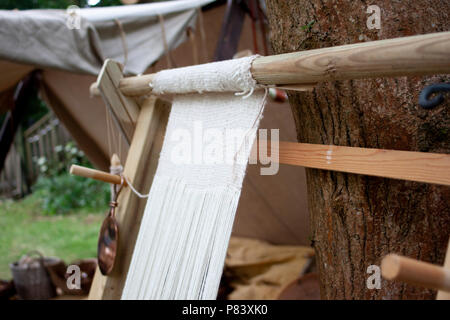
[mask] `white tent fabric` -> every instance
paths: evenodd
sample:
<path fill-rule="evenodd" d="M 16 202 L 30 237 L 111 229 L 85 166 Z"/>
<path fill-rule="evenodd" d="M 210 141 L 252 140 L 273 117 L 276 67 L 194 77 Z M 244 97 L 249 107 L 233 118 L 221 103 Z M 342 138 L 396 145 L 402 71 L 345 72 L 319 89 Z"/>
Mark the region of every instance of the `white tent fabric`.
<path fill-rule="evenodd" d="M 170 49 L 174 49 L 186 39 L 186 27 L 195 28 L 198 7 L 213 2 L 213 0 L 181 0 L 127 6 L 78 9 L 77 13 L 80 17 L 80 29 L 70 29 L 67 24 L 68 16 L 67 10 L 35 10 L 13 11 L 0 10 L 0 99 L 5 92 L 9 91 L 25 76 L 34 69 L 43 69 L 42 78 L 41 97 L 45 100 L 69 131 L 80 147 L 97 168 L 107 169 L 109 162 L 104 103 L 99 98 L 90 98 L 89 93 L 89 85 L 94 81 L 106 57 L 124 63 L 125 49 L 129 57 L 123 73 L 129 75 L 142 73 L 165 54 L 160 21 L 158 15 L 163 15 L 166 40 Z M 13 106 L 1 106 L 0 110 L 5 111 Z M 125 36 L 125 47 L 121 36 Z"/>
<path fill-rule="evenodd" d="M 102 22 L 114 19 L 134 19 L 167 14 L 179 12 L 201 7 L 214 1 L 215 0 L 179 0 L 177 1 L 158 2 L 156 3 L 144 4 L 128 6 L 104 7 L 99 7 L 85 8 L 81 10 L 80 15 L 87 20 L 94 23 L 97 22 Z"/>
<path fill-rule="evenodd" d="M 181 0 L 126 6 L 98 8 L 83 8 L 74 12 L 80 16 L 79 28 L 70 29 L 67 24 L 70 14 L 65 10 L 36 10 L 10 11 L 0 10 L 0 59 L 35 66 L 41 68 L 54 68 L 78 73 L 97 74 L 106 58 L 110 58 L 118 61 L 124 61 L 125 51 L 128 55 L 128 61 L 124 71 L 127 74 L 138 74 L 143 72 L 165 53 L 163 40 L 158 15 L 164 15 L 164 25 L 167 44 L 171 50 L 185 40 L 187 27 L 195 28 L 195 21 L 197 14 L 195 8 L 212 2 L 214 0 L 199 0 L 191 1 Z M 121 36 L 125 36 L 125 47 L 122 41 Z"/>

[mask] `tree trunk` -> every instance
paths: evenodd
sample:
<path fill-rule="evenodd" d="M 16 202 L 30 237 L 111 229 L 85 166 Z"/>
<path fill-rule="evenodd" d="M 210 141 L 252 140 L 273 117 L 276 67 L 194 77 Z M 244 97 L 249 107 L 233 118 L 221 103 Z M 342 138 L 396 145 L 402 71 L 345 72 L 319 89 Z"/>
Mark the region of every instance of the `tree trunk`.
<path fill-rule="evenodd" d="M 315 249 L 321 282 L 321 295 L 323 299 L 433 299 L 435 291 L 400 283 L 381 280 L 381 289 L 367 289 L 368 265 L 378 265 L 386 254 L 392 252 L 437 264 L 443 263 L 447 241 L 450 235 L 449 187 L 312 169 L 307 169 L 307 177 L 312 243 Z M 450 117 L 449 100 L 433 110 L 422 110 L 417 103 L 420 90 L 428 84 L 450 81 L 446 74 L 427 77 L 407 77 L 327 82 L 318 85 L 312 93 L 288 93 L 300 142 L 359 147 L 446 153 L 450 152 Z M 348 0 L 342 1 L 308 0 L 266 0 L 273 49 L 277 53 L 297 51 L 450 30 L 450 2 L 446 0 L 411 0 L 403 1 L 377 0 L 372 2 Z M 370 15 L 365 12 L 372 3 L 381 7 L 381 30 L 368 29 L 366 22 Z"/>

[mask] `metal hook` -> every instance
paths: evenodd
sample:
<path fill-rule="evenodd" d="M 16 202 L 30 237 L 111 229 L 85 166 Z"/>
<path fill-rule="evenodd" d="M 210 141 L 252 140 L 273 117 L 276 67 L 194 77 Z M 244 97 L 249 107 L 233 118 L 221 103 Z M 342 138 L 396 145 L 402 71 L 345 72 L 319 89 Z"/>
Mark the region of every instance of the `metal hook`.
<path fill-rule="evenodd" d="M 434 98 L 430 99 L 428 98 L 434 93 L 443 92 L 450 92 L 450 83 L 436 83 L 438 84 L 433 84 L 426 87 L 421 91 L 419 98 L 419 104 L 422 108 L 427 109 L 433 109 L 444 101 L 444 95 L 441 93 L 442 94 L 437 94 Z"/>

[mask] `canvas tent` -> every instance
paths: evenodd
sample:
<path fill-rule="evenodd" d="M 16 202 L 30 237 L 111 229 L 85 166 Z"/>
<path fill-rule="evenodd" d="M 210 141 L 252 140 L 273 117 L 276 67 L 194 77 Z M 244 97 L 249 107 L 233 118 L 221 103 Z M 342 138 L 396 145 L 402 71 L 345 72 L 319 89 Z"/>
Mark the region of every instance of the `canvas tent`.
<path fill-rule="evenodd" d="M 124 61 L 124 51 L 128 52 L 128 60 L 125 69 L 125 74 L 138 74 L 143 72 L 164 54 L 164 47 L 158 15 L 164 15 L 164 26 L 167 44 L 172 50 L 187 38 L 185 31 L 188 26 L 194 28 L 197 15 L 196 8 L 214 1 L 212 0 L 198 0 L 190 1 L 182 0 L 120 7 L 86 8 L 75 10 L 40 10 L 8 11 L 0 10 L 0 22 L 2 26 L 0 33 L 0 59 L 43 68 L 53 68 L 73 72 L 97 75 L 106 57 L 119 61 Z M 117 21 L 120 21 L 126 38 L 125 48 L 121 40 L 121 28 Z M 79 17 L 79 20 L 71 20 L 71 13 Z"/>
<path fill-rule="evenodd" d="M 212 2 L 214 0 L 181 0 L 128 6 L 97 8 L 86 8 L 73 10 L 50 10 L 0 11 L 0 23 L 2 27 L 0 31 L 0 71 L 0 92 L 5 93 L 34 69 L 42 69 L 41 94 L 67 128 L 92 162 L 99 168 L 107 168 L 109 161 L 104 129 L 106 125 L 105 108 L 99 98 L 90 98 L 87 86 L 93 81 L 100 70 L 105 59 L 109 58 L 124 63 L 124 73 L 129 75 L 142 73 L 165 53 L 165 43 L 172 50 L 186 39 L 186 27 L 196 28 L 197 8 Z M 165 33 L 164 40 L 161 33 L 162 22 Z M 164 17 L 161 21 L 159 15 Z"/>
<path fill-rule="evenodd" d="M 90 97 L 89 87 L 97 79 L 97 73 L 75 72 L 62 68 L 45 67 L 38 63 L 28 64 L 18 63 L 14 55 L 5 59 L 3 40 L 0 39 L 0 71 L 0 91 L 4 94 L 13 89 L 16 83 L 22 79 L 33 69 L 42 69 L 40 94 L 49 104 L 53 111 L 69 131 L 72 136 L 98 169 L 108 170 L 110 155 L 106 132 L 105 105 L 100 97 Z M 248 167 L 234 227 L 234 234 L 266 240 L 272 243 L 285 244 L 308 244 L 308 218 L 306 192 L 305 173 L 304 168 L 281 165 L 278 174 L 273 176 L 261 176 L 258 165 Z M 206 40 L 206 49 L 201 41 L 198 18 L 195 42 L 198 46 L 199 56 L 205 48 L 209 58 L 213 57 L 220 41 L 219 35 L 225 22 L 228 7 L 223 2 L 216 1 L 210 5 L 203 12 Z M 139 31 L 144 43 L 135 42 L 141 45 L 147 45 L 149 35 L 144 21 L 132 28 L 133 22 L 127 23 L 121 19 L 126 37 L 129 53 L 128 62 L 125 69 L 129 71 L 135 59 L 131 54 L 140 55 L 146 60 L 154 50 L 159 50 L 159 61 L 148 70 L 139 72 L 152 73 L 169 67 L 166 59 L 161 57 L 164 53 L 161 37 L 154 41 L 156 48 L 132 49 L 130 35 Z M 280 139 L 284 141 L 296 141 L 296 133 L 293 117 L 288 103 L 277 103 L 268 101 L 261 124 L 261 128 L 280 128 Z M 192 41 L 181 42 L 185 36 L 185 29 L 178 33 L 181 39 L 179 46 L 171 52 L 178 67 L 194 64 Z M 104 55 L 120 62 L 124 62 L 123 47 L 119 30 L 115 21 L 109 21 L 111 33 L 108 39 L 110 46 L 114 47 L 116 54 Z M 253 39 L 251 20 L 247 14 L 242 25 L 237 52 L 253 48 Z M 172 34 L 167 27 L 171 17 L 187 13 L 182 11 L 163 15 L 168 43 Z M 149 26 L 155 26 L 158 34 L 161 30 L 158 19 L 154 17 Z M 120 157 L 124 162 L 127 149 L 123 140 Z M 148 5 L 130 5 L 119 8 L 141 8 Z M 69 32 L 64 21 L 58 26 Z M 170 3 L 192 2 L 196 1 L 175 1 Z M 184 25 L 194 26 L 194 21 Z M 236 28 L 236 21 L 229 21 Z M 22 28 L 21 24 L 16 24 L 17 29 Z M 204 58 L 199 61 L 203 63 L 208 62 Z M 47 34 L 52 34 L 52 30 L 47 29 Z M 189 11 L 195 15 L 195 8 Z M 101 65 L 100 59 L 97 64 L 99 69 Z M 144 51 L 132 53 L 131 50 Z"/>

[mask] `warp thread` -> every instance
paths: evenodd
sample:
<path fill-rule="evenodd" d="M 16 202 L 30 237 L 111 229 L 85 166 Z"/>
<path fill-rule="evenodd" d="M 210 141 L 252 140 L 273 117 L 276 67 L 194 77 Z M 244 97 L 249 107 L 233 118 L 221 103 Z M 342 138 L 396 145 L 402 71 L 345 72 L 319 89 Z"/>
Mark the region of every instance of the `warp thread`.
<path fill-rule="evenodd" d="M 252 77 L 250 70 L 254 56 L 244 58 L 158 72 L 153 81 L 153 93 L 161 94 L 168 93 L 175 94 L 157 170 L 152 184 L 121 299 L 216 299 L 231 231 L 239 199 L 248 159 L 265 102 L 267 91 L 263 92 Z M 182 143 L 173 138 L 181 135 L 179 130 L 194 138 L 197 123 L 205 130 L 216 130 L 223 139 L 206 144 L 202 137 L 199 149 L 194 149 L 190 157 L 180 158 L 195 161 L 177 162 L 173 158 L 179 147 L 186 146 L 190 142 Z M 228 156 L 230 161 L 205 163 L 205 155 L 199 150 L 209 146 L 214 150 L 233 150 L 230 154 L 223 151 L 222 155 Z M 234 92 L 238 92 L 247 99 L 236 96 Z M 233 136 L 226 134 L 233 131 Z M 204 94 L 191 94 L 196 92 Z"/>

